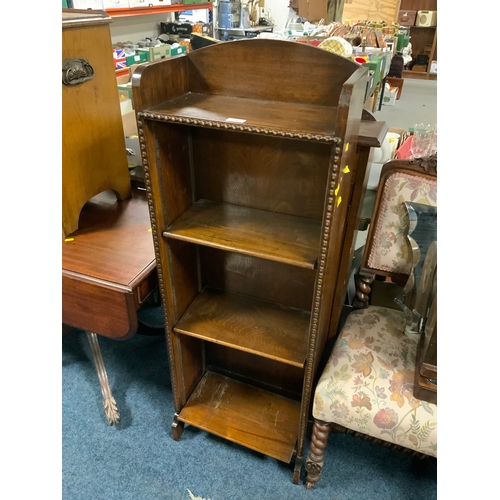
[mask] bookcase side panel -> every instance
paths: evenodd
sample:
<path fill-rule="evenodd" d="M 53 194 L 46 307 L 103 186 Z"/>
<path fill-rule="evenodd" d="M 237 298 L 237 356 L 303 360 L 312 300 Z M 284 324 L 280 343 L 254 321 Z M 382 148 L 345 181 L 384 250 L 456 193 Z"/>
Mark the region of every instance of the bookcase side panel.
<path fill-rule="evenodd" d="M 316 288 L 312 310 L 308 357 L 305 372 L 300 426 L 297 449 L 298 461 L 302 458 L 304 441 L 307 424 L 310 413 L 311 395 L 322 353 L 328 339 L 333 304 L 337 296 L 345 298 L 347 279 L 343 282 L 338 281 L 348 275 L 341 268 L 341 263 L 350 269 L 350 262 L 342 262 L 344 247 L 351 244 L 345 241 L 346 229 L 349 224 L 348 218 L 354 216 L 349 210 L 350 197 L 353 186 L 351 182 L 352 175 L 356 170 L 356 151 L 359 128 L 361 119 L 364 93 L 366 86 L 366 69 L 354 73 L 345 84 L 340 94 L 337 119 L 338 142 L 332 149 L 329 177 L 324 199 L 324 213 L 320 254 L 318 261 L 318 268 Z"/>
<path fill-rule="evenodd" d="M 136 113 L 143 111 L 160 103 L 179 96 L 189 91 L 189 85 L 186 56 L 168 58 L 138 66 L 131 77 L 134 102 L 134 109 Z"/>
<path fill-rule="evenodd" d="M 154 150 L 150 151 L 154 158 L 152 167 L 162 172 L 161 179 L 157 191 L 162 201 L 161 206 L 164 212 L 164 226 L 160 229 L 164 231 L 193 204 L 194 195 L 191 169 L 190 132 L 189 127 L 166 123 L 152 122 L 154 138 Z M 148 149 L 148 159 L 150 154 Z"/>

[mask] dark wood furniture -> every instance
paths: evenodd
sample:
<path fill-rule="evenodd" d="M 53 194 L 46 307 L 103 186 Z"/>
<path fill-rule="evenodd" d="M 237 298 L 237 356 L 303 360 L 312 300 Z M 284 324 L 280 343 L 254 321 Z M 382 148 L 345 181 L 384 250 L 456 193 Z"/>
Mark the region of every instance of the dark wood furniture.
<path fill-rule="evenodd" d="M 64 237 L 77 230 L 80 212 L 84 204 L 94 196 L 105 190 L 112 189 L 118 199 L 124 199 L 130 196 L 130 183 L 124 135 L 115 75 L 109 24 L 111 20 L 106 12 L 93 10 L 62 9 L 62 215 L 62 232 Z"/>
<path fill-rule="evenodd" d="M 403 70 L 403 78 L 428 79 L 433 80 L 437 80 L 437 74 L 430 74 L 431 64 L 432 60 L 437 60 L 437 26 L 427 27 L 411 26 L 409 30 L 410 40 L 412 47 L 412 57 L 415 61 L 416 56 L 420 54 L 428 55 L 429 59 L 426 71 L 421 72 L 409 70 Z M 399 8 L 399 12 L 408 11 L 417 11 L 422 10 L 437 11 L 437 0 L 401 0 Z"/>
<path fill-rule="evenodd" d="M 433 207 L 410 202 L 405 202 L 410 222 L 408 239 L 410 240 L 413 254 L 416 265 L 413 270 L 406 288 L 411 288 L 401 300 L 401 305 L 407 316 L 407 330 L 409 334 L 416 334 L 420 336 L 417 354 L 414 384 L 414 395 L 419 399 L 436 404 L 437 400 L 437 207 Z"/>
<path fill-rule="evenodd" d="M 255 39 L 216 44 L 182 56 L 144 65 L 133 74 L 132 82 L 158 268 L 159 284 L 167 322 L 166 331 L 175 408 L 172 437 L 179 439 L 187 423 L 288 463 L 295 457 L 293 483 L 299 483 L 312 386 L 325 343 L 338 322 L 345 295 L 366 168 L 359 159 L 384 138 L 384 126 L 370 125 L 362 146 L 357 143 L 368 70 L 327 51 L 295 42 Z M 314 76 L 294 69 L 314 67 Z"/>
<path fill-rule="evenodd" d="M 110 425 L 119 422 L 119 413 L 112 395 L 98 343 L 97 334 L 117 340 L 124 340 L 136 333 L 138 326 L 137 311 L 157 287 L 156 262 L 150 226 L 148 205 L 145 191 L 134 187 L 131 197 L 119 202 L 111 191 L 103 192 L 91 199 L 82 209 L 79 229 L 62 242 L 62 323 L 86 330 L 92 350 L 103 394 L 105 411 Z"/>

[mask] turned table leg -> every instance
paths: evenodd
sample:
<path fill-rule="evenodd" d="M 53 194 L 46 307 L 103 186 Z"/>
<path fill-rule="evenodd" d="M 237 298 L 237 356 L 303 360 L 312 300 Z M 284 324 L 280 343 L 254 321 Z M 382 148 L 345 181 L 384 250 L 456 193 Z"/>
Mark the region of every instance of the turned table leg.
<path fill-rule="evenodd" d="M 112 394 L 104 364 L 97 336 L 94 332 L 86 331 L 87 336 L 91 349 L 96 369 L 100 384 L 103 397 L 103 403 L 107 419 L 110 425 L 114 425 L 120 422 L 120 415 L 117 408 L 116 402 Z"/>
<path fill-rule="evenodd" d="M 327 443 L 329 432 L 329 423 L 315 419 L 313 425 L 310 450 L 307 458 L 305 467 L 307 472 L 306 485 L 307 489 L 312 489 L 316 483 L 320 480 L 322 468 L 324 462 L 325 450 Z"/>

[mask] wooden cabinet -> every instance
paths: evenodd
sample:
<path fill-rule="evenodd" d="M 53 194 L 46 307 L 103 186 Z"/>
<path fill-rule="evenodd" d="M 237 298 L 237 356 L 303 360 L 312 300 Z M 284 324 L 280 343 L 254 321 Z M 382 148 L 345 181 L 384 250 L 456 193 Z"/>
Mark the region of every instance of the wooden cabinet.
<path fill-rule="evenodd" d="M 437 26 L 426 27 L 412 26 L 409 31 L 411 46 L 412 44 L 412 55 L 414 62 L 418 54 L 428 55 L 428 64 L 426 70 L 421 72 L 415 71 L 404 71 L 403 77 L 408 77 L 424 79 L 436 79 L 437 75 L 430 73 L 432 60 L 437 60 Z M 401 0 L 399 11 L 417 11 L 422 10 L 437 11 L 437 0 Z"/>
<path fill-rule="evenodd" d="M 172 428 L 174 438 L 179 440 L 186 423 L 290 464 L 295 456 L 293 482 L 299 482 L 311 395 L 324 346 L 336 328 L 345 293 L 359 198 L 354 199 L 364 179 L 366 165 L 358 165 L 358 135 L 367 80 L 367 69 L 322 49 L 288 41 L 249 39 L 218 44 L 176 57 L 138 67 L 132 78 L 134 98 L 165 319 L 175 412 Z M 314 67 L 314 75 L 299 69 Z"/>
<path fill-rule="evenodd" d="M 106 190 L 113 190 L 119 200 L 131 196 L 131 187 L 119 101 L 117 93 L 109 25 L 112 19 L 103 11 L 63 9 L 62 14 L 62 216 L 62 230 L 64 237 L 77 230 L 80 213 L 84 204 L 96 195 Z"/>

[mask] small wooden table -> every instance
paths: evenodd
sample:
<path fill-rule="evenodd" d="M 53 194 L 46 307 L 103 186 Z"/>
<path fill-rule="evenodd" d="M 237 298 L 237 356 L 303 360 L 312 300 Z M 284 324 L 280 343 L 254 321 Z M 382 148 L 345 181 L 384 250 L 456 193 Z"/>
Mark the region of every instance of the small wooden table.
<path fill-rule="evenodd" d="M 119 421 L 119 415 L 109 384 L 97 339 L 97 334 L 117 340 L 124 340 L 134 335 L 138 327 L 137 310 L 158 286 L 154 248 L 150 225 L 149 211 L 145 190 L 133 187 L 131 198 L 119 202 L 111 191 L 106 191 L 92 198 L 82 209 L 78 231 L 62 241 L 62 323 L 85 330 L 89 339 L 101 386 L 107 418 L 111 426 Z"/>

